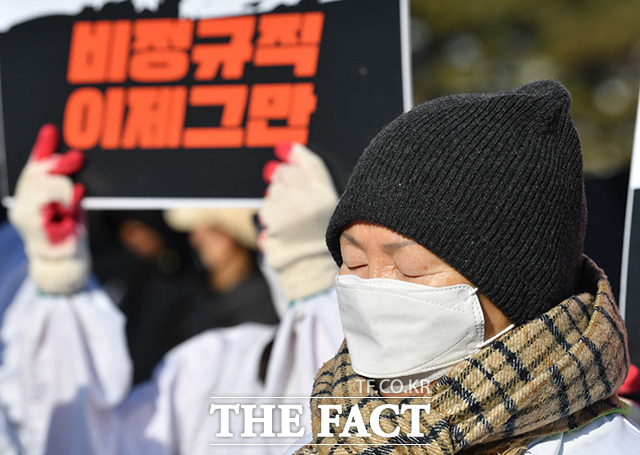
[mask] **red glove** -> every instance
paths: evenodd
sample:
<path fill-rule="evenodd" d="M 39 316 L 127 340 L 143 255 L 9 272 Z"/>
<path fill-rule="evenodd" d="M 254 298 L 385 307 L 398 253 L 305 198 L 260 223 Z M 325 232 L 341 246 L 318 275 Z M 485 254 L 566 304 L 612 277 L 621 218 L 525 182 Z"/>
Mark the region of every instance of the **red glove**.
<path fill-rule="evenodd" d="M 60 139 L 58 130 L 54 125 L 48 124 L 41 128 L 29 159 L 22 171 L 17 183 L 13 204 L 8 213 L 9 219 L 22 237 L 29 260 L 29 275 L 43 292 L 60 294 L 74 292 L 84 287 L 90 267 L 90 261 L 84 217 L 80 205 L 84 192 L 84 187 L 81 183 L 74 184 L 68 176 L 80 170 L 84 161 L 84 154 L 77 150 L 71 150 L 64 154 L 55 154 Z"/>

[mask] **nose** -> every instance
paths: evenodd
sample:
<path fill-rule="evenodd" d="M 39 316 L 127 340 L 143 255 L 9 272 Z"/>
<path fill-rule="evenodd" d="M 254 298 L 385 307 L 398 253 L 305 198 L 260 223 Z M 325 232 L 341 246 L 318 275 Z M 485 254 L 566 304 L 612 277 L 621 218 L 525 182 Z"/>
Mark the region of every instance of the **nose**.
<path fill-rule="evenodd" d="M 395 265 L 387 258 L 372 258 L 370 257 L 366 272 L 366 278 L 388 278 L 392 279 L 395 278 Z"/>

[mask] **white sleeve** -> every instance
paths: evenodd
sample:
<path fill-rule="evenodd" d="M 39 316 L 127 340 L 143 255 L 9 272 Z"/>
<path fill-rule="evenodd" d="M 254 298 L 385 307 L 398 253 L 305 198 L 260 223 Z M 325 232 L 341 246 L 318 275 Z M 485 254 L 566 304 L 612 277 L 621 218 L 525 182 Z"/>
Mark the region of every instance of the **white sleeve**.
<path fill-rule="evenodd" d="M 84 291 L 65 296 L 46 295 L 39 292 L 33 282 L 28 279 L 23 282 L 11 304 L 5 311 L 0 332 L 0 340 L 4 346 L 2 364 L 0 368 L 0 402 L 26 453 L 107 454 L 121 453 L 117 436 L 118 424 L 113 410 L 130 391 L 131 367 L 124 331 L 124 317 L 99 288 L 92 284 Z"/>
<path fill-rule="evenodd" d="M 132 454 L 161 455 L 177 454 L 202 455 L 216 453 L 244 453 L 245 447 L 214 447 L 216 434 L 220 429 L 219 414 L 210 415 L 210 404 L 218 398 L 227 397 L 255 397 L 263 394 L 263 384 L 260 378 L 260 365 L 265 348 L 273 338 L 276 327 L 253 323 L 246 323 L 235 327 L 208 330 L 191 338 L 170 351 L 155 371 L 151 382 L 138 386 L 118 411 L 125 430 L 129 436 L 129 446 L 133 448 Z"/>
<path fill-rule="evenodd" d="M 304 300 L 295 302 L 287 311 L 280 324 L 270 358 L 267 379 L 267 394 L 274 396 L 310 396 L 315 376 L 322 364 L 334 357 L 344 337 L 334 288 Z"/>
<path fill-rule="evenodd" d="M 323 363 L 331 359 L 337 351 L 344 337 L 338 307 L 335 288 L 296 302 L 288 308 L 282 319 L 278 329 L 269 360 L 264 395 L 268 397 L 290 397 L 277 400 L 283 403 L 302 406 L 302 413 L 300 417 L 300 427 L 304 430 L 302 438 L 308 438 L 311 433 L 311 422 L 310 399 L 316 374 Z M 268 452 L 272 455 L 281 454 L 288 448 L 275 446 Z M 296 447 L 298 438 L 280 440 Z"/>
<path fill-rule="evenodd" d="M 619 455 L 637 453 L 640 446 L 640 428 L 620 414 L 612 414 L 599 417 L 585 425 L 575 430 L 540 438 L 534 441 L 529 445 L 526 454 L 531 455 L 559 454 L 566 455 L 580 455 L 588 453 L 599 454 Z"/>

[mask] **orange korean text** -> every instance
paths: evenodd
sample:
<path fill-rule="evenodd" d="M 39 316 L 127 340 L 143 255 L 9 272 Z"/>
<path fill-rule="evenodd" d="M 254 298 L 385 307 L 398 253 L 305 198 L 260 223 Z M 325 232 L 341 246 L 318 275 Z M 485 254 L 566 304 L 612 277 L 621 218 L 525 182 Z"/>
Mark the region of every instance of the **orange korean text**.
<path fill-rule="evenodd" d="M 322 12 L 271 14 L 193 21 L 172 18 L 79 22 L 73 25 L 66 80 L 75 87 L 66 101 L 63 123 L 63 137 L 68 146 L 83 149 L 224 148 L 249 147 L 270 147 L 286 140 L 307 143 L 311 115 L 316 111 L 317 100 L 313 78 L 316 74 L 324 17 Z M 286 82 L 245 80 L 246 68 L 291 67 L 291 76 Z M 216 112 L 209 124 L 187 125 L 188 112 L 203 109 Z"/>

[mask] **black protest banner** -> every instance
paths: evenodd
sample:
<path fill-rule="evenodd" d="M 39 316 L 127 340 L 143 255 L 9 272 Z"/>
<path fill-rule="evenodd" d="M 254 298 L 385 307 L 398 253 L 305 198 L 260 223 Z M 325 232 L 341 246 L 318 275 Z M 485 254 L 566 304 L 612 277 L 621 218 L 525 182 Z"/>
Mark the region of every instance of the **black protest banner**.
<path fill-rule="evenodd" d="M 75 15 L 42 16 L 14 26 L 0 36 L 0 68 L 4 140 L 3 201 L 8 204 L 39 127 L 48 122 L 61 126 L 63 147 L 86 150 L 86 165 L 76 178 L 87 186 L 86 208 L 159 208 L 180 205 L 258 205 L 266 187 L 261 177 L 262 166 L 273 157 L 273 146 L 284 141 L 302 141 L 323 156 L 339 177 L 346 175 L 368 141 L 382 126 L 411 105 L 406 25 L 408 16 L 406 0 L 383 0 L 373 5 L 365 0 L 307 1 L 263 11 L 257 2 L 240 10 L 238 15 L 217 17 L 209 11 L 181 18 L 180 0 L 165 1 L 154 11 L 137 12 L 131 2 L 107 3 L 99 11 L 87 6 Z"/>

